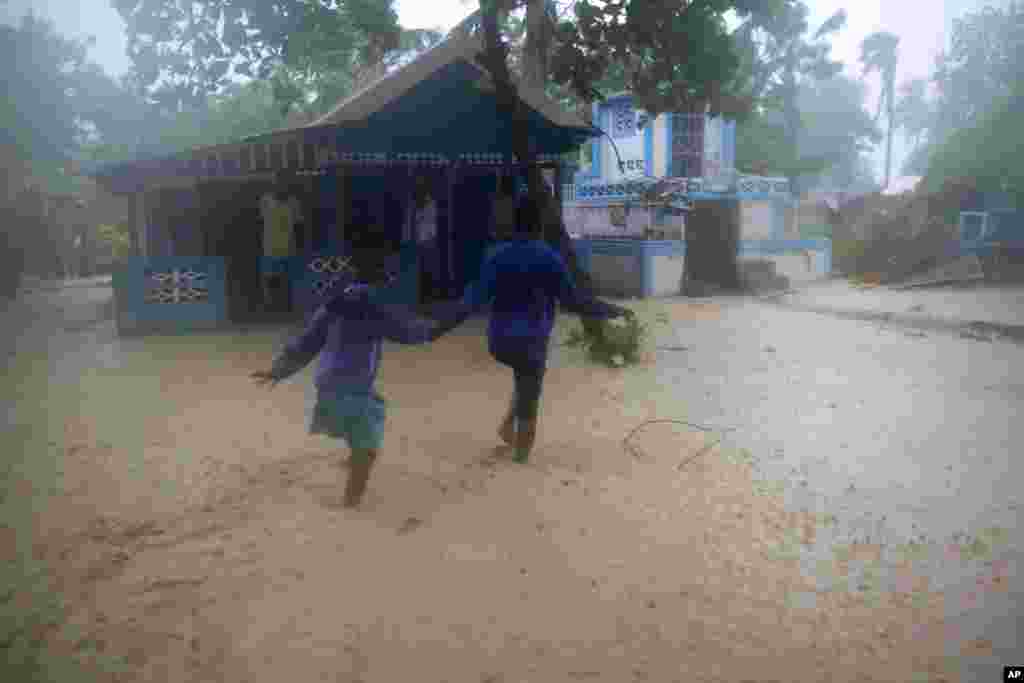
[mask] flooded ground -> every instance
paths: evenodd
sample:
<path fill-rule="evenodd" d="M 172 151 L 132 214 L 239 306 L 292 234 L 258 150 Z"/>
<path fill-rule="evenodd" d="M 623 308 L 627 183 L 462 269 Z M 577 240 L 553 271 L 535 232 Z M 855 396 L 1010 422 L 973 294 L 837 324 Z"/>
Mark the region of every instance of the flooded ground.
<path fill-rule="evenodd" d="M 46 680 L 207 681 L 668 681 L 967 681 L 1005 657 L 1007 630 L 976 627 L 1000 605 L 1017 607 L 1018 532 L 1003 487 L 948 542 L 941 515 L 915 517 L 928 533 L 863 533 L 870 511 L 897 517 L 902 493 L 841 508 L 834 473 L 842 470 L 867 491 L 884 491 L 882 470 L 924 500 L 937 489 L 949 507 L 956 494 L 889 469 L 882 408 L 841 420 L 811 410 L 819 401 L 841 403 L 897 386 L 866 386 L 897 367 L 892 348 L 872 326 L 759 308 L 756 303 L 636 303 L 645 316 L 667 315 L 645 366 L 620 371 L 590 367 L 574 352 L 557 347 L 545 386 L 538 444 L 530 466 L 513 465 L 494 434 L 511 389 L 511 374 L 489 359 L 480 320 L 428 347 L 387 348 L 378 388 L 391 403 L 384 450 L 361 511 L 339 509 L 346 453 L 336 443 L 306 434 L 312 370 L 270 392 L 251 386 L 246 374 L 266 365 L 284 330 L 117 340 L 109 323 L 65 325 L 53 311 L 65 293 L 50 293 L 6 314 L 25 330 L 11 346 L 5 386 L 4 635 L 9 662 Z M 1010 477 L 1010 431 L 978 444 L 977 465 L 940 448 L 939 467 L 961 464 L 972 496 L 997 467 Z M 994 401 L 957 432 L 964 440 L 1021 401 L 1018 394 L 988 390 Z M 927 358 L 909 348 L 901 379 L 936 382 Z M 944 369 L 968 351 L 930 339 Z M 103 302 L 103 290 L 82 289 L 76 301 Z M 937 580 L 939 567 L 957 567 L 961 581 Z M 903 439 L 925 438 L 919 423 L 907 421 Z M 843 402 L 828 397 L 829 387 L 846 387 Z M 559 340 L 573 318 L 561 318 Z M 895 465 L 909 468 L 917 451 Z"/>

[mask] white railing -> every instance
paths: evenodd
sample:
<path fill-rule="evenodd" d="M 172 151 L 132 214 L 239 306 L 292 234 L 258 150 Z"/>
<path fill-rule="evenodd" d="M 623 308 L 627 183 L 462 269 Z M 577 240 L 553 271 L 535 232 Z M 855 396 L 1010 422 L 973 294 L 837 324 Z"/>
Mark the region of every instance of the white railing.
<path fill-rule="evenodd" d="M 790 191 L 788 179 L 781 177 L 751 176 L 738 176 L 733 183 L 722 185 L 709 178 L 671 178 L 659 179 L 672 186 L 672 192 L 682 198 L 688 195 L 788 195 Z M 567 184 L 563 186 L 563 202 L 575 202 L 627 201 L 638 199 L 641 195 L 644 188 L 649 186 L 655 179 L 646 179 L 642 181 L 598 182 L 593 181 L 576 184 Z"/>

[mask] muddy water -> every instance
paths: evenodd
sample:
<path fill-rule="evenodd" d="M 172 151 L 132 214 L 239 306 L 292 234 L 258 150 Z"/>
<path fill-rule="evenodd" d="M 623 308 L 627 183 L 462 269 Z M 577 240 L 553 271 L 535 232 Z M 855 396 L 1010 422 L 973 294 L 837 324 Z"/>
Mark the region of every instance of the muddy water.
<path fill-rule="evenodd" d="M 62 602 L 38 619 L 46 664 L 114 680 L 195 681 L 517 681 L 608 680 L 694 681 L 951 680 L 942 597 L 905 557 L 900 584 L 863 590 L 882 549 L 865 543 L 821 550 L 810 573 L 802 559 L 830 533 L 827 516 L 788 510 L 781 492 L 756 480 L 753 455 L 685 425 L 659 422 L 640 429 L 624 448 L 623 438 L 645 420 L 660 417 L 669 394 L 657 381 L 657 365 L 620 372 L 588 367 L 572 351 L 557 350 L 545 388 L 541 434 L 532 464 L 512 465 L 493 432 L 508 399 L 512 377 L 488 358 L 479 322 L 427 348 L 388 348 L 379 386 L 392 405 L 384 450 L 363 510 L 352 512 L 337 508 L 346 452 L 328 440 L 305 434 L 311 371 L 269 393 L 250 386 L 246 374 L 265 365 L 281 332 L 117 340 L 103 326 L 17 360 L 15 391 L 9 388 L 5 451 L 11 454 L 4 505 L 5 539 L 18 539 L 12 560 L 29 560 Z M 672 317 L 715 320 L 714 307 L 675 307 Z M 5 603 L 11 612 L 33 604 L 22 583 Z"/>

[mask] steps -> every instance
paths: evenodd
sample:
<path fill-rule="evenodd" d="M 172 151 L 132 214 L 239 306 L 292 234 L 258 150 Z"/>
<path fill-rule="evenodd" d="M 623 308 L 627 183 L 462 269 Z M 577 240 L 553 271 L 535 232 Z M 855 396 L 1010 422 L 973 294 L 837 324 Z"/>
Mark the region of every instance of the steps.
<path fill-rule="evenodd" d="M 785 290 L 789 288 L 790 283 L 788 278 L 777 273 L 775 262 L 767 259 L 752 259 L 750 260 L 742 260 L 739 265 L 741 280 L 745 289 L 756 292 Z"/>

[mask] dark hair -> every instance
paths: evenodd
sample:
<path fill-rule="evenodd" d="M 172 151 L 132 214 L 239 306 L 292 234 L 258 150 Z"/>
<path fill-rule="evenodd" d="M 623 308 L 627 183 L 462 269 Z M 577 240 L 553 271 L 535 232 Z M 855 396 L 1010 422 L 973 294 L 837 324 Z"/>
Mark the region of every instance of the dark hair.
<path fill-rule="evenodd" d="M 499 186 L 499 192 L 503 195 L 510 196 L 514 196 L 516 192 L 516 178 L 512 175 L 504 175 L 500 177 Z"/>
<path fill-rule="evenodd" d="M 525 196 L 519 202 L 517 208 L 517 231 L 520 237 L 530 237 L 539 235 L 543 233 L 543 214 L 541 206 L 533 197 Z"/>
<path fill-rule="evenodd" d="M 389 260 L 400 250 L 400 245 L 388 236 L 377 232 L 373 226 L 356 226 L 347 231 L 346 238 L 350 251 L 352 266 L 356 269 L 358 279 L 365 281 L 377 281 L 383 279 L 386 275 L 386 268 Z"/>

